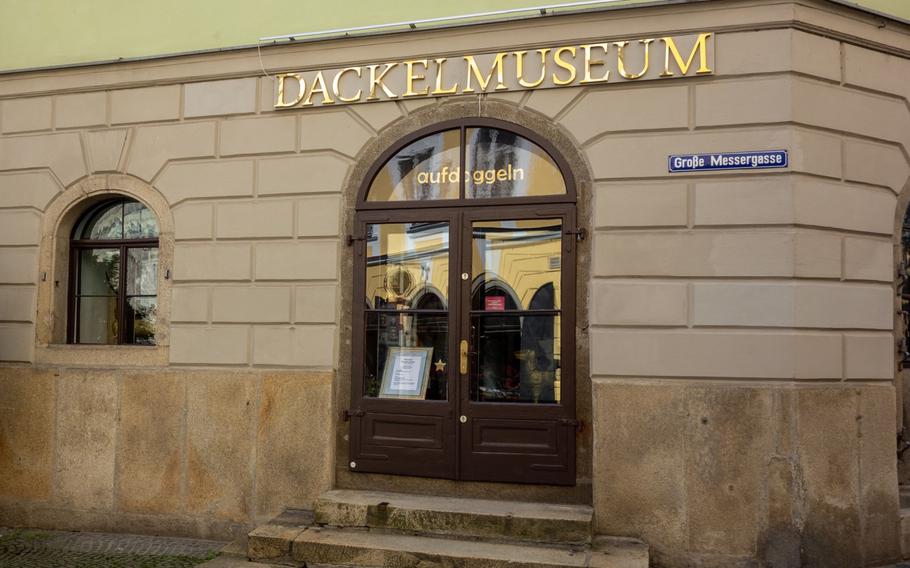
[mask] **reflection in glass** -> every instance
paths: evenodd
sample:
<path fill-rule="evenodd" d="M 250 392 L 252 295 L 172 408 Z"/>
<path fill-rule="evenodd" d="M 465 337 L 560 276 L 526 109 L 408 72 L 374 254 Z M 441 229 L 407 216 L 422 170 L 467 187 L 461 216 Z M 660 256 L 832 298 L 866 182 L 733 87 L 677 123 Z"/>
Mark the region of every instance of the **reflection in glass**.
<path fill-rule="evenodd" d="M 476 346 L 471 365 L 471 397 L 473 401 L 488 402 L 554 403 L 560 401 L 560 317 L 556 315 L 506 315 L 476 314 L 471 317 L 472 345 Z"/>
<path fill-rule="evenodd" d="M 472 309 L 494 311 L 498 310 L 531 309 L 531 300 L 541 288 L 550 285 L 555 304 L 550 308 L 559 309 L 561 292 L 561 258 L 562 228 L 561 219 L 487 221 L 473 223 L 472 248 L 472 267 L 473 287 Z M 486 296 L 506 295 L 511 301 L 502 302 L 501 306 L 495 302 L 485 301 Z"/>
<path fill-rule="evenodd" d="M 459 198 L 460 176 L 460 130 L 456 129 L 430 135 L 414 142 L 399 151 L 386 163 L 373 180 L 367 196 L 367 201 L 393 201 L 455 199 Z"/>
<path fill-rule="evenodd" d="M 382 381 L 382 375 L 390 347 L 432 347 L 428 384 L 426 392 L 426 400 L 446 400 L 448 361 L 448 316 L 445 312 L 438 314 L 412 314 L 397 312 L 373 312 L 366 312 L 366 330 L 364 370 L 364 396 L 374 397 L 378 395 Z"/>
<path fill-rule="evenodd" d="M 130 344 L 155 345 L 155 328 L 157 321 L 157 297 L 129 297 L 126 302 L 126 312 L 124 322 L 124 342 Z"/>
<path fill-rule="evenodd" d="M 565 181 L 556 163 L 542 148 L 525 138 L 508 131 L 495 128 L 466 128 L 465 173 L 465 198 L 495 198 L 561 195 L 566 193 Z"/>
<path fill-rule="evenodd" d="M 119 288 L 120 256 L 120 249 L 89 249 L 80 251 L 80 268 L 79 295 L 116 295 Z"/>
<path fill-rule="evenodd" d="M 443 307 L 434 309 L 445 309 L 448 299 L 449 262 L 448 258 L 449 240 L 448 223 L 423 222 L 419 223 L 373 224 L 367 226 L 366 237 L 366 305 L 374 309 L 419 309 L 417 302 L 429 294 L 438 298 Z"/>
<path fill-rule="evenodd" d="M 79 317 L 78 321 L 79 343 L 112 344 L 117 343 L 118 330 L 117 323 L 117 296 L 90 296 L 78 298 Z"/>
<path fill-rule="evenodd" d="M 114 240 L 156 238 L 159 233 L 156 217 L 144 204 L 133 200 L 118 199 L 104 202 L 88 212 L 77 225 L 74 234 L 74 238 L 84 240 Z"/>
<path fill-rule="evenodd" d="M 154 215 L 144 204 L 133 201 L 124 203 L 123 232 L 123 238 L 128 239 L 154 238 L 158 236 L 158 228 L 156 219 Z"/>
<path fill-rule="evenodd" d="M 158 248 L 128 248 L 126 273 L 127 277 L 126 286 L 126 296 L 143 295 L 157 295 L 158 252 Z"/>

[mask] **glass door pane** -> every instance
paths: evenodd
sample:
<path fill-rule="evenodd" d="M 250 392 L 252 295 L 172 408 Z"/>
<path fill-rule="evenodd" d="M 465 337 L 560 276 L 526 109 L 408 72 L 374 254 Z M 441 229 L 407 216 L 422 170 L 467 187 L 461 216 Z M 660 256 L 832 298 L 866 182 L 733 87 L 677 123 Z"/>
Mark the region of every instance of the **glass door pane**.
<path fill-rule="evenodd" d="M 478 402 L 558 403 L 560 399 L 561 313 L 562 220 L 558 219 L 476 221 L 472 225 L 471 252 L 472 277 L 470 323 L 471 341 L 471 400 Z"/>
<path fill-rule="evenodd" d="M 414 223 L 367 224 L 365 250 L 365 301 L 364 386 L 363 397 L 433 400 L 446 400 L 449 359 L 449 224 L 444 222 L 416 222 Z"/>

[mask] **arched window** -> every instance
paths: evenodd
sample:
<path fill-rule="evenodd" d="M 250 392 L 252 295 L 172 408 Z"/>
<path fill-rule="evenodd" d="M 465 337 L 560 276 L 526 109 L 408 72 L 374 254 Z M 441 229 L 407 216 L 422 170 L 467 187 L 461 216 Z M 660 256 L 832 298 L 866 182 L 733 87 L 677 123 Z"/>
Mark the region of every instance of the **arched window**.
<path fill-rule="evenodd" d="M 159 226 L 154 213 L 143 204 L 132 199 L 120 198 L 100 202 L 85 213 L 75 225 L 71 239 L 71 249 L 68 332 L 68 342 L 83 344 L 123 344 L 154 345 L 157 313 L 158 249 Z"/>

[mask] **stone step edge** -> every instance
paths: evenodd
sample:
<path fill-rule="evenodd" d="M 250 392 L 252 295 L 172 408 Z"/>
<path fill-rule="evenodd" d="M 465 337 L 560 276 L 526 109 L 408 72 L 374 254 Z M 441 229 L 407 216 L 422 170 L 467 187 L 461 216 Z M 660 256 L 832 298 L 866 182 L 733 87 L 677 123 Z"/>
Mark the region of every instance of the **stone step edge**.
<path fill-rule="evenodd" d="M 291 546 L 291 558 L 300 566 L 384 566 L 397 563 L 396 554 L 408 558 L 425 556 L 441 560 L 456 560 L 458 565 L 465 561 L 470 566 L 511 567 L 516 565 L 516 556 L 523 552 L 531 555 L 519 563 L 524 566 L 547 568 L 560 566 L 602 568 L 647 568 L 649 564 L 649 546 L 637 539 L 599 536 L 595 545 L 558 546 L 548 543 L 508 542 L 504 543 L 472 539 L 444 538 L 422 535 L 408 535 L 355 528 L 343 529 L 320 527 L 312 527 L 299 533 Z"/>

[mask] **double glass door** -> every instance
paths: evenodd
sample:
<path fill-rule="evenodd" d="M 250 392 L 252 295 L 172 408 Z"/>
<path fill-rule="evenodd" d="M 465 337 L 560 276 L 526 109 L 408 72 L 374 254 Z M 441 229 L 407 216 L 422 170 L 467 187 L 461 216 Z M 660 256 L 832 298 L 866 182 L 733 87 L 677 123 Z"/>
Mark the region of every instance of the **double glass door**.
<path fill-rule="evenodd" d="M 563 205 L 373 211 L 358 212 L 355 270 L 351 451 L 350 469 L 360 471 L 484 481 L 562 484 L 574 484 L 575 401 L 574 396 L 574 205 Z"/>

